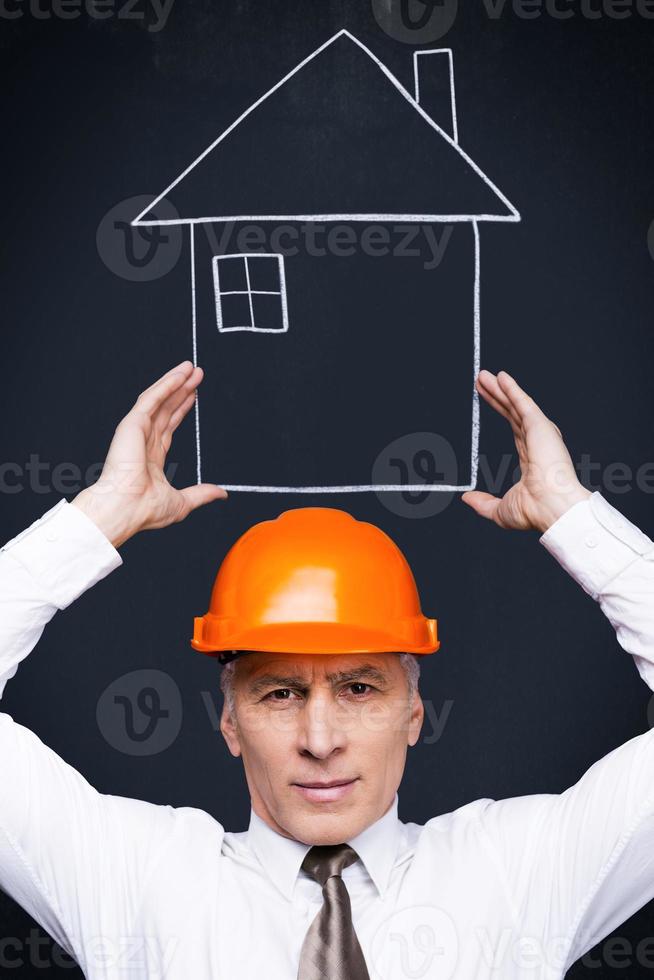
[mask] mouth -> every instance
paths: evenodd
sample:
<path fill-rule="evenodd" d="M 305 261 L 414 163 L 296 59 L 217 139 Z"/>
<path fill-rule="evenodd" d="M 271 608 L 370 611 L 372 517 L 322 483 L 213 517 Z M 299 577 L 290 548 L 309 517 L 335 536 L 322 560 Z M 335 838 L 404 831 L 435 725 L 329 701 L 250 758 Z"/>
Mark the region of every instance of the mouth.
<path fill-rule="evenodd" d="M 358 777 L 348 780 L 337 780 L 326 782 L 294 783 L 292 784 L 305 799 L 311 802 L 318 803 L 339 801 L 347 796 L 357 781 Z"/>

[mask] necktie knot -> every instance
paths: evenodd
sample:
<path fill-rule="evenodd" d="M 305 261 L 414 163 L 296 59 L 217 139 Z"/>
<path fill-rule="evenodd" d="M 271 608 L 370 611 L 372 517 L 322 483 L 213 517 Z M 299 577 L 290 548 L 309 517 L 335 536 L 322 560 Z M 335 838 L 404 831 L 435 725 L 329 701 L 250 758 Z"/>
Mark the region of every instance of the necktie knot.
<path fill-rule="evenodd" d="M 344 868 L 354 863 L 359 857 L 358 853 L 348 844 L 343 843 L 334 845 L 315 845 L 310 848 L 303 861 L 301 867 L 323 887 L 329 878 L 336 875 L 340 876 Z"/>

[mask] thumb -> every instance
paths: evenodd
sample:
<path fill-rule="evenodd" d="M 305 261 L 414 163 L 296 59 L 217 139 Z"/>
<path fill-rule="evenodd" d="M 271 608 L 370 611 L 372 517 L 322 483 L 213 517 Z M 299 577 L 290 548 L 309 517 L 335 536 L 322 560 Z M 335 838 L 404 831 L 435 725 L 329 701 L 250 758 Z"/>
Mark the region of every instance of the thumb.
<path fill-rule="evenodd" d="M 495 513 L 500 502 L 500 499 L 491 494 L 480 491 L 467 491 L 461 495 L 461 499 L 480 515 L 493 521 Z"/>
<path fill-rule="evenodd" d="M 206 483 L 202 483 L 187 487 L 180 491 L 191 511 L 210 502 L 228 497 L 228 492 L 218 485 Z"/>

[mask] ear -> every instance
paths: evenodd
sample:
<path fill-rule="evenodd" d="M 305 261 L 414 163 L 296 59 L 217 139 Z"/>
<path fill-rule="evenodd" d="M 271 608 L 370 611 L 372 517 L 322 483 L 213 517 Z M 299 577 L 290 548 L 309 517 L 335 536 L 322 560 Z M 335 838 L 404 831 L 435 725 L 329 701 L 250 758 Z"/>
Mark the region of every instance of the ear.
<path fill-rule="evenodd" d="M 226 701 L 224 701 L 221 715 L 220 730 L 227 744 L 230 753 L 235 757 L 241 756 L 241 748 L 236 725 L 230 712 Z"/>
<path fill-rule="evenodd" d="M 410 746 L 416 745 L 424 719 L 424 705 L 420 694 L 417 690 L 413 697 L 410 712 L 407 741 Z"/>

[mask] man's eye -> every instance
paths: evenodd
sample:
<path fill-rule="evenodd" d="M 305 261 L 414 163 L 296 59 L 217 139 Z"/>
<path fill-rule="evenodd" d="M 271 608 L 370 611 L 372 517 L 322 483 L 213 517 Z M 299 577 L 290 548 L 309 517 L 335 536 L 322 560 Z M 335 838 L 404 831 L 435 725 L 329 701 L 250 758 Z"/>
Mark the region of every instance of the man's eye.
<path fill-rule="evenodd" d="M 373 690 L 372 686 L 362 682 L 355 682 L 347 686 L 350 688 L 367 688 Z M 368 692 L 364 691 L 359 693 L 357 696 L 359 696 L 366 694 Z"/>
<path fill-rule="evenodd" d="M 276 689 L 268 693 L 264 698 L 264 700 L 268 699 L 273 700 L 289 700 L 286 698 L 276 698 L 272 696 L 281 693 L 286 693 L 291 691 L 291 689 L 285 688 L 283 689 Z"/>
<path fill-rule="evenodd" d="M 355 699 L 360 699 L 367 695 L 368 691 L 372 691 L 375 689 L 372 686 L 363 682 L 353 682 L 346 686 L 345 690 L 352 692 Z M 263 700 L 282 701 L 289 701 L 290 697 L 278 697 L 275 695 L 284 695 L 292 693 L 292 689 L 286 688 L 282 688 L 273 690 L 264 696 Z M 363 689 L 369 689 L 365 690 L 352 691 L 353 688 Z"/>

